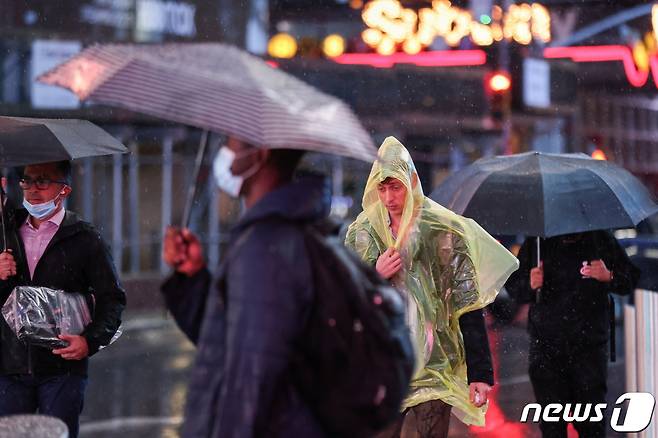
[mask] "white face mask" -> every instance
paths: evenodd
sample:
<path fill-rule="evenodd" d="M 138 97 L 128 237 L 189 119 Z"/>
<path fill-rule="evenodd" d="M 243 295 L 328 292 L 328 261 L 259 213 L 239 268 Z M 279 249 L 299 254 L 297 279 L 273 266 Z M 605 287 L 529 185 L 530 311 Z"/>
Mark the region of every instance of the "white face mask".
<path fill-rule="evenodd" d="M 245 180 L 255 174 L 260 168 L 262 164 L 256 164 L 241 175 L 234 175 L 230 169 L 237 156 L 232 150 L 225 146 L 221 147 L 213 164 L 213 171 L 216 182 L 219 188 L 233 198 L 238 198 L 242 187 Z M 253 152 L 247 150 L 247 154 Z"/>

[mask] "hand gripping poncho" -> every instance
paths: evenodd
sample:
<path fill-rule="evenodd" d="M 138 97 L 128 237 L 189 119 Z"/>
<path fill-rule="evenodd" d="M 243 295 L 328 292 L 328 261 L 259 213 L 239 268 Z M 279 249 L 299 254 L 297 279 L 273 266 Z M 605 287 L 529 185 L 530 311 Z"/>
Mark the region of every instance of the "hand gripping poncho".
<path fill-rule="evenodd" d="M 388 137 L 381 146 L 367 182 L 362 203 L 363 211 L 349 227 L 345 244 L 353 249 L 368 263 L 374 266 L 379 256 L 388 248 L 395 247 L 400 253 L 403 261 L 402 268 L 392 279 L 394 285 L 407 299 L 407 320 L 414 339 L 418 365 L 404 409 L 431 400 L 440 399 L 453 406 L 453 413 L 466 424 L 484 425 L 485 406 L 478 408 L 470 403 L 463 340 L 459 325 L 459 317 L 467 312 L 482 308 L 492 302 L 510 274 L 518 268 L 518 260 L 473 220 L 458 215 L 424 196 L 413 161 L 405 147 L 393 137 Z M 378 184 L 390 177 L 397 179 L 405 185 L 407 192 L 403 213 L 396 240 L 391 233 L 389 215 L 378 195 Z"/>

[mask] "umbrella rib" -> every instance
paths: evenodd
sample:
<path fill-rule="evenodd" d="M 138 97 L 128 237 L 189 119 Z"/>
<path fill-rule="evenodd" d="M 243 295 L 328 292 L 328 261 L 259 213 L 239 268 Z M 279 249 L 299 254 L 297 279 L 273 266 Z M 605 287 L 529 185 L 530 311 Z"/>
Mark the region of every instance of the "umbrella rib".
<path fill-rule="evenodd" d="M 624 205 L 615 192 L 610 186 L 607 182 L 595 169 L 591 168 L 587 168 L 588 172 L 589 171 L 604 184 L 606 188 L 610 191 L 621 206 L 624 207 Z M 637 211 L 642 211 L 643 209 L 637 201 L 634 196 L 628 196 L 628 198 L 633 204 L 633 205 Z M 626 208 L 622 208 L 623 211 L 633 225 L 634 226 L 645 218 L 643 218 L 636 221 L 631 217 Z M 619 184 L 625 189 L 626 189 L 626 184 Z"/>
<path fill-rule="evenodd" d="M 595 175 L 611 192 L 618 201 L 621 206 L 626 207 L 619 198 L 616 193 L 602 176 L 598 172 L 604 165 L 611 166 L 619 166 L 617 165 L 606 161 L 604 162 L 597 162 L 597 165 L 602 167 L 599 168 L 591 166 L 585 167 L 580 167 L 571 161 L 565 160 L 561 157 L 557 156 L 548 156 L 563 165 L 578 170 L 583 169 L 588 171 Z M 633 207 L 638 211 L 643 211 L 645 210 L 639 202 L 636 197 L 632 195 L 626 184 L 618 180 L 613 172 L 612 175 L 629 196 L 626 197 L 633 203 Z M 626 208 L 623 208 L 624 213 L 630 221 L 635 225 L 648 216 L 644 216 L 643 218 L 636 221 L 631 217 Z M 594 161 L 588 155 L 583 154 L 582 160 Z M 656 206 L 651 213 L 652 214 L 658 213 L 658 206 Z M 653 200 L 648 191 L 646 193 L 649 199 Z M 625 172 L 629 172 L 627 170 L 620 166 L 618 167 Z M 643 185 L 642 188 L 646 191 Z"/>

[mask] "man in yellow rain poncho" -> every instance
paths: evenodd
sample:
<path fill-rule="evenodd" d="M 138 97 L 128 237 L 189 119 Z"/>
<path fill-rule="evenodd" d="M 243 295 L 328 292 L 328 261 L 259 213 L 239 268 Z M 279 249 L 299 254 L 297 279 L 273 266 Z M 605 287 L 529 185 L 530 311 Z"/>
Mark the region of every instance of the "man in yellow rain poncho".
<path fill-rule="evenodd" d="M 373 165 L 363 196 L 363 211 L 348 229 L 346 243 L 402 293 L 407 303 L 407 320 L 415 343 L 417 366 L 408 397 L 403 405 L 406 414 L 379 437 L 393 437 L 408 434 L 424 437 L 447 437 L 450 411 L 466 424 L 484 425 L 487 397 L 493 378 L 490 353 L 481 309 L 493 301 L 508 277 L 518 266 L 517 259 L 472 220 L 457 215 L 424 196 L 414 164 L 406 148 L 393 137 L 388 137 L 379 149 L 378 158 Z"/>

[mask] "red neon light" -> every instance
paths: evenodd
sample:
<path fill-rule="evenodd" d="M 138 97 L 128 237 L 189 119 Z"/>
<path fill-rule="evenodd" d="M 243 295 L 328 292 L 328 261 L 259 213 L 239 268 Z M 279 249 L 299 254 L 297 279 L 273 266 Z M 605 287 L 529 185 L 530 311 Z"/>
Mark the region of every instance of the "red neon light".
<path fill-rule="evenodd" d="M 278 63 L 274 61 L 268 60 L 270 61 L 265 61 L 270 67 L 275 68 L 279 68 L 279 63 Z"/>
<path fill-rule="evenodd" d="M 438 67 L 451 66 L 471 66 L 484 65 L 486 62 L 486 53 L 481 50 L 447 50 L 443 51 L 429 51 L 411 55 L 404 53 L 397 53 L 386 56 L 373 53 L 364 54 L 356 53 L 344 54 L 331 59 L 339 64 L 362 65 L 369 65 L 380 68 L 389 68 L 396 64 L 414 64 L 418 66 Z"/>
<path fill-rule="evenodd" d="M 607 46 L 592 46 L 562 47 L 546 48 L 544 51 L 544 57 L 549 59 L 562 58 L 569 58 L 576 62 L 592 62 L 621 61 L 624 67 L 625 73 L 630 84 L 638 88 L 644 86 L 648 80 L 649 72 L 640 71 L 636 66 L 633 57 L 632 51 L 629 47 L 622 45 L 609 45 Z M 652 73 L 654 83 L 658 88 L 658 59 L 655 55 L 650 58 L 650 69 Z"/>

